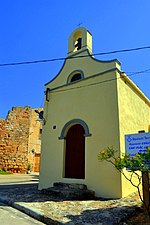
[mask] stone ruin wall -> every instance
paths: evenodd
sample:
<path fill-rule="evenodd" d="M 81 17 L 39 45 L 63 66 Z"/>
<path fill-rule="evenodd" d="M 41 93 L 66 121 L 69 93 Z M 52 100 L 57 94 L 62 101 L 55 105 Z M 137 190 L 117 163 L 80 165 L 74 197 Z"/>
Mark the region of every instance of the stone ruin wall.
<path fill-rule="evenodd" d="M 30 113 L 30 123 L 29 130 L 28 147 L 28 162 L 30 165 L 31 171 L 39 172 L 40 162 L 37 161 L 40 161 L 41 143 L 42 126 L 42 122 L 43 121 L 39 120 L 39 115 L 35 112 L 35 108 L 34 110 L 33 108 Z M 43 108 L 39 108 L 37 109 L 36 110 L 39 112 L 43 111 Z"/>
<path fill-rule="evenodd" d="M 14 173 L 26 173 L 29 163 L 29 159 L 31 158 L 28 147 L 30 143 L 29 144 L 30 128 L 30 121 L 32 121 L 32 128 L 35 126 L 38 116 L 35 112 L 35 110 L 31 109 L 31 108 L 27 106 L 23 108 L 21 107 L 13 107 L 11 111 L 9 111 L 6 119 L 0 119 L 0 170 L 10 171 Z M 41 122 L 39 122 L 37 126 L 41 126 Z M 34 121 L 35 123 L 33 127 L 33 119 L 36 121 Z M 34 118 L 31 118 L 33 114 L 34 111 Z M 38 134 L 37 133 L 36 138 L 38 138 L 37 136 Z"/>

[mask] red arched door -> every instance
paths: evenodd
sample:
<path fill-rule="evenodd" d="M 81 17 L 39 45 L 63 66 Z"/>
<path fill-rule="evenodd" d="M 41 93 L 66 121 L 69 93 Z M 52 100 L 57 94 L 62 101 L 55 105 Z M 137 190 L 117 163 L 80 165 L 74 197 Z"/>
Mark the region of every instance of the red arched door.
<path fill-rule="evenodd" d="M 66 146 L 65 165 L 65 177 L 67 178 L 71 178 L 84 179 L 85 177 L 85 142 L 84 129 L 81 125 L 77 124 L 75 125 L 73 125 L 68 131 L 66 138 Z"/>

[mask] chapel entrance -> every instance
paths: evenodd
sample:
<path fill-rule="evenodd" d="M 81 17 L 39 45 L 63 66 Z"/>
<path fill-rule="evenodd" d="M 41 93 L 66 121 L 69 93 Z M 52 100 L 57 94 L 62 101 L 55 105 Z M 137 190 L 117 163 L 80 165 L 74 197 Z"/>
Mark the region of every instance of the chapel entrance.
<path fill-rule="evenodd" d="M 85 177 L 85 139 L 84 132 L 85 134 L 84 128 L 79 124 L 78 124 L 71 126 L 67 133 L 66 140 L 66 146 L 65 165 L 65 178 L 69 178 L 84 179 Z"/>

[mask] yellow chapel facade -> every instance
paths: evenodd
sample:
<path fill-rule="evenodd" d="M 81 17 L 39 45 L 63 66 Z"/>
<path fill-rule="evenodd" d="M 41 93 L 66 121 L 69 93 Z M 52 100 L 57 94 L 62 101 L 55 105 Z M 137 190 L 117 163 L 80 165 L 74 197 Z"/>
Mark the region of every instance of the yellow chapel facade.
<path fill-rule="evenodd" d="M 98 153 L 106 147 L 111 146 L 118 150 L 120 157 L 125 151 L 124 134 L 138 133 L 141 130 L 149 131 L 150 119 L 150 101 L 142 92 L 121 70 L 121 63 L 117 60 L 103 61 L 95 59 L 92 55 L 92 36 L 90 32 L 82 26 L 72 32 L 68 40 L 68 55 L 60 71 L 55 78 L 46 84 L 44 114 L 45 125 L 43 125 L 40 170 L 39 190 L 53 186 L 53 182 L 76 183 L 86 184 L 88 188 L 95 191 L 95 195 L 99 197 L 105 197 L 118 198 L 126 196 L 135 190 L 113 166 L 106 162 L 98 162 Z"/>

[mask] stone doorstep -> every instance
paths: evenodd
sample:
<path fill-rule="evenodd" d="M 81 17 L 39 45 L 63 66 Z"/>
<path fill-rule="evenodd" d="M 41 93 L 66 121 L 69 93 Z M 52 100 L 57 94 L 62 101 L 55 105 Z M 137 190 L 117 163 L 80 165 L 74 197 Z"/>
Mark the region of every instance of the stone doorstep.
<path fill-rule="evenodd" d="M 76 184 L 70 183 L 72 184 L 58 182 L 53 184 L 53 187 L 52 187 L 45 189 L 42 190 L 43 193 L 49 195 L 53 195 L 64 199 L 65 200 L 89 200 L 95 198 L 95 192 L 91 190 L 88 190 L 86 185 L 82 184 Z"/>
<path fill-rule="evenodd" d="M 72 189 L 88 190 L 87 189 L 87 185 L 83 184 L 73 183 L 68 183 L 56 182 L 52 185 L 55 187 L 67 189 L 67 188 Z"/>

